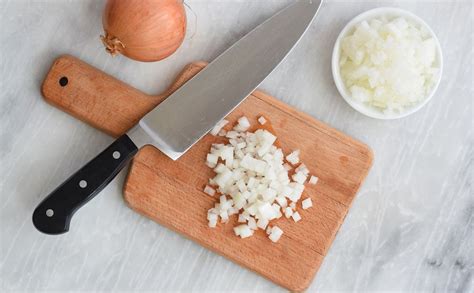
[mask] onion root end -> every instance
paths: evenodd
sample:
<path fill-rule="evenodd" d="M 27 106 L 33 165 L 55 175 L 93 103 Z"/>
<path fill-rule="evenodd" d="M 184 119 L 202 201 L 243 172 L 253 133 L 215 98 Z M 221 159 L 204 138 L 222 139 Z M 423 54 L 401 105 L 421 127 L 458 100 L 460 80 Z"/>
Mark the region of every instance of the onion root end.
<path fill-rule="evenodd" d="M 117 37 L 110 35 L 106 32 L 104 37 L 104 35 L 100 35 L 101 40 L 104 45 L 107 52 L 113 56 L 115 56 L 120 53 L 121 53 L 125 46 Z"/>

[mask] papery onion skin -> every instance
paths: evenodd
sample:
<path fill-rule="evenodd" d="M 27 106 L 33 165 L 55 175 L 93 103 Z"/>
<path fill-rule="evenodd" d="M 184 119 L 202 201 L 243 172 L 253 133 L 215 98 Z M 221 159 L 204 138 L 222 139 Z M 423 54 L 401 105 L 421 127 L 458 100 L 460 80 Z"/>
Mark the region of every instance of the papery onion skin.
<path fill-rule="evenodd" d="M 157 61 L 166 58 L 175 52 L 183 42 L 186 30 L 186 14 L 182 0 L 108 0 L 105 7 L 102 20 L 105 34 L 101 38 L 107 50 L 111 55 L 122 54 L 132 59 L 147 62 Z"/>

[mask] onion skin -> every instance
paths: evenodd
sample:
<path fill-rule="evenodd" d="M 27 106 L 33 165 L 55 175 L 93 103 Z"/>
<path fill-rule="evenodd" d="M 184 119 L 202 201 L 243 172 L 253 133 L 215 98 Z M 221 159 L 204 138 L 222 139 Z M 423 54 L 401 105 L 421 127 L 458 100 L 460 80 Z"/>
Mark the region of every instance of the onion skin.
<path fill-rule="evenodd" d="M 105 33 L 101 38 L 108 52 L 113 56 L 120 53 L 134 60 L 149 62 L 161 60 L 169 56 L 175 52 L 183 42 L 186 29 L 186 14 L 182 0 L 108 0 L 105 7 L 102 20 Z"/>

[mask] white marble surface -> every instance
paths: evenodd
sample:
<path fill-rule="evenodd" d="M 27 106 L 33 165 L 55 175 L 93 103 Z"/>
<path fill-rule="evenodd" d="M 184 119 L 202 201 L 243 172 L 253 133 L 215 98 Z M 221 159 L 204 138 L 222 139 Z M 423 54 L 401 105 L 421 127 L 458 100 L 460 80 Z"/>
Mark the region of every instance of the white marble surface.
<path fill-rule="evenodd" d="M 470 1 L 430 1 L 374 2 L 326 1 L 317 20 L 291 55 L 261 86 L 267 92 L 370 145 L 375 153 L 374 165 L 309 291 L 394 291 L 473 292 L 473 224 L 474 202 L 472 186 L 473 133 L 473 7 Z M 176 54 L 162 62 L 148 64 L 135 62 L 121 57 L 113 59 L 106 55 L 100 42 L 102 1 L 0 1 L 0 172 L 0 246 L 0 291 L 64 291 L 68 290 L 145 291 L 282 291 L 276 285 L 131 211 L 121 198 L 124 171 L 98 196 L 76 214 L 69 233 L 55 237 L 39 234 L 31 224 L 31 213 L 38 202 L 71 173 L 108 144 L 111 138 L 46 104 L 40 95 L 40 85 L 52 61 L 62 53 L 72 54 L 148 93 L 162 92 L 184 65 L 193 60 L 211 60 L 241 36 L 291 1 L 229 1 L 187 0 L 197 17 L 189 13 L 190 28 L 186 41 Z M 394 121 L 378 121 L 360 115 L 350 108 L 338 94 L 331 78 L 330 56 L 336 36 L 346 22 L 359 13 L 376 6 L 397 6 L 412 11 L 424 19 L 438 35 L 444 52 L 445 70 L 438 93 L 426 107 L 410 117 Z"/>

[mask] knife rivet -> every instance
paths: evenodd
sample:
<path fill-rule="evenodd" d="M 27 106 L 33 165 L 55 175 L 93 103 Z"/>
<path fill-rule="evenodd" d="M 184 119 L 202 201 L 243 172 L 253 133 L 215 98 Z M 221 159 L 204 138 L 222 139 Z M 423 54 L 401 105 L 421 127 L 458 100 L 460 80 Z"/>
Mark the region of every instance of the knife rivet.
<path fill-rule="evenodd" d="M 121 155 L 119 151 L 114 151 L 112 155 L 114 159 L 119 159 Z"/>
<path fill-rule="evenodd" d="M 60 78 L 59 83 L 62 87 L 66 86 L 68 83 L 68 78 L 64 76 L 65 77 L 62 77 Z"/>
<path fill-rule="evenodd" d="M 47 209 L 46 212 L 46 216 L 48 217 L 52 217 L 54 215 L 54 211 L 51 209 Z"/>
<path fill-rule="evenodd" d="M 87 181 L 83 180 L 82 179 L 79 183 L 79 187 L 84 188 L 88 187 L 87 186 Z"/>

